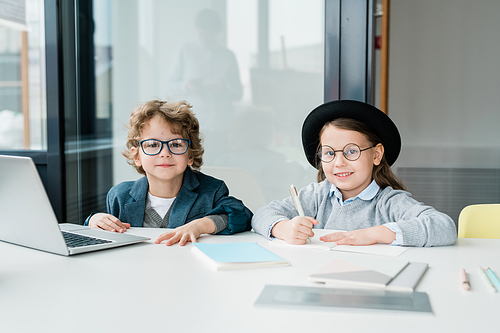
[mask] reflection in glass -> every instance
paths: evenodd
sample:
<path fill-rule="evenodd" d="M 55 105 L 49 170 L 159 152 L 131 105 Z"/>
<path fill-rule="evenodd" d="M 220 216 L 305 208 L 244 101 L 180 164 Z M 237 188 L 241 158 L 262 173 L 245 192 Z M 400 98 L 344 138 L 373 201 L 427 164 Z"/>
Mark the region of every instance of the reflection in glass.
<path fill-rule="evenodd" d="M 323 102 L 324 34 L 324 0 L 228 1 L 222 2 L 202 1 L 194 2 L 149 1 L 104 1 L 94 2 L 96 66 L 96 94 L 97 116 L 111 118 L 113 153 L 113 184 L 140 177 L 126 162 L 121 154 L 126 141 L 126 127 L 132 109 L 150 99 L 185 100 L 191 104 L 199 120 L 205 150 L 203 170 L 223 170 L 216 175 L 224 180 L 224 170 L 241 170 L 254 176 L 267 202 L 287 196 L 290 183 L 301 187 L 315 180 L 315 170 L 311 168 L 304 156 L 300 137 L 302 122 L 309 111 Z M 238 193 L 244 182 L 234 177 L 235 181 L 227 181 L 231 193 Z"/>
<path fill-rule="evenodd" d="M 196 14 L 194 24 L 198 40 L 186 43 L 181 46 L 171 66 L 171 72 L 168 78 L 167 94 L 181 97 L 193 105 L 202 130 L 205 136 L 205 150 L 210 151 L 217 148 L 221 150 L 220 144 L 227 145 L 227 129 L 234 110 L 232 102 L 242 98 L 242 85 L 240 81 L 238 65 L 234 53 L 219 42 L 218 35 L 221 31 L 222 23 L 219 14 L 212 9 L 203 9 Z"/>
<path fill-rule="evenodd" d="M 46 149 L 46 118 L 45 95 L 45 50 L 43 0 L 26 0 L 26 27 L 12 24 L 6 19 L 0 27 L 0 150 L 19 150 L 23 149 L 40 150 Z"/>

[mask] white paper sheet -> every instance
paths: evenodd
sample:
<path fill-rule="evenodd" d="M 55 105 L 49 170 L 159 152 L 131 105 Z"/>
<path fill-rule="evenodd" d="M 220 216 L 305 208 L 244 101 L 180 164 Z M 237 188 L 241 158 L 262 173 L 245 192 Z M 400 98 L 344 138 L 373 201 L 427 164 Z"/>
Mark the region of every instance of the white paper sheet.
<path fill-rule="evenodd" d="M 335 245 L 334 243 L 324 242 L 319 239 L 321 236 L 338 231 L 339 230 L 317 229 L 313 230 L 315 236 L 311 238 L 311 241 L 307 241 L 305 245 L 295 245 L 289 244 L 284 241 L 279 239 L 275 239 L 269 242 L 269 245 L 288 246 L 306 249 L 350 252 L 367 254 L 391 256 L 397 257 L 406 251 L 410 249 L 410 247 L 395 246 L 379 243 L 371 245 L 365 246 Z"/>

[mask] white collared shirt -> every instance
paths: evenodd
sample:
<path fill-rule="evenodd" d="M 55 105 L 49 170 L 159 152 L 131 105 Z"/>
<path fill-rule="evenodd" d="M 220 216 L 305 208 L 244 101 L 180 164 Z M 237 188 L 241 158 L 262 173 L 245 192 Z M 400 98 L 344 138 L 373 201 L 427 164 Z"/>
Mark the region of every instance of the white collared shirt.
<path fill-rule="evenodd" d="M 331 187 L 330 192 L 330 196 L 334 195 L 337 199 L 340 205 L 343 205 L 351 202 L 359 198 L 359 199 L 367 201 L 372 200 L 378 192 L 380 188 L 377 183 L 373 179 L 372 182 L 360 193 L 355 197 L 351 198 L 346 199 L 348 200 L 343 201 L 342 193 L 340 191 L 336 186 L 332 184 Z"/>

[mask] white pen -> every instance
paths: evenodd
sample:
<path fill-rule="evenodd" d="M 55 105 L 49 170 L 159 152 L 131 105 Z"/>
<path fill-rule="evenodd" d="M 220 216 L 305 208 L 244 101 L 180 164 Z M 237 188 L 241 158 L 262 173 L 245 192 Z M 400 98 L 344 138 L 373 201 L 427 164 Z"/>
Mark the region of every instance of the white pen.
<path fill-rule="evenodd" d="M 298 212 L 300 217 L 305 217 L 305 215 L 301 204 L 298 195 L 298 193 L 294 185 L 292 184 L 290 188 L 291 197 Z M 308 239 L 311 243 L 311 239 L 309 236 Z"/>
<path fill-rule="evenodd" d="M 290 190 L 291 195 L 295 206 L 299 214 L 299 216 L 304 217 L 305 217 L 305 215 L 302 206 L 298 197 L 298 194 L 296 189 L 294 185 L 291 185 Z"/>
<path fill-rule="evenodd" d="M 487 285 L 489 291 L 494 293 L 495 291 L 496 293 L 496 289 L 487 275 L 484 269 L 480 266 L 479 266 L 478 270 L 480 273 L 480 274 Z"/>

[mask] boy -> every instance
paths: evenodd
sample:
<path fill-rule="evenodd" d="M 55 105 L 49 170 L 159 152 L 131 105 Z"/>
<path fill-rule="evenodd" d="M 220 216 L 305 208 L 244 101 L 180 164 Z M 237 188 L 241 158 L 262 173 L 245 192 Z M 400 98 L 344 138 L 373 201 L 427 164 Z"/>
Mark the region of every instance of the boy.
<path fill-rule="evenodd" d="M 145 176 L 136 181 L 123 182 L 113 187 L 107 194 L 107 214 L 103 213 L 92 214 L 84 223 L 89 226 L 117 232 L 124 232 L 130 227 L 157 227 L 174 229 L 159 236 L 155 243 L 165 242 L 167 246 L 178 243 L 182 246 L 190 241 L 194 243 L 201 234 L 230 234 L 250 230 L 250 222 L 252 214 L 239 199 L 228 196 L 228 189 L 224 182 L 199 172 L 202 163 L 203 150 L 199 130 L 199 123 L 187 102 L 169 102 L 153 100 L 134 110 L 131 116 L 126 149 L 123 153 L 129 164 L 133 165 L 137 171 Z"/>

